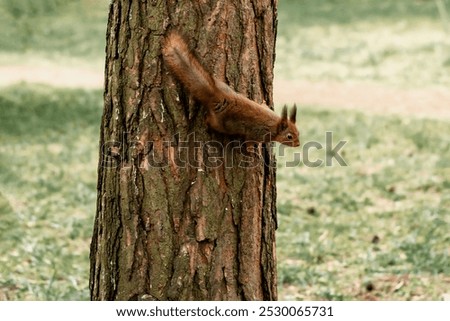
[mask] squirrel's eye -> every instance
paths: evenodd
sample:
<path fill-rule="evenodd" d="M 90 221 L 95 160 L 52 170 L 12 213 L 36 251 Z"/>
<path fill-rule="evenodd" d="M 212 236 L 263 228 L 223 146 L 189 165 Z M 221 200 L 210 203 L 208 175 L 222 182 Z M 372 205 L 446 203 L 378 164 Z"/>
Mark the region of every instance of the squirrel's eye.
<path fill-rule="evenodd" d="M 288 138 L 286 139 L 292 140 L 293 137 L 292 134 L 288 133 L 286 137 Z"/>

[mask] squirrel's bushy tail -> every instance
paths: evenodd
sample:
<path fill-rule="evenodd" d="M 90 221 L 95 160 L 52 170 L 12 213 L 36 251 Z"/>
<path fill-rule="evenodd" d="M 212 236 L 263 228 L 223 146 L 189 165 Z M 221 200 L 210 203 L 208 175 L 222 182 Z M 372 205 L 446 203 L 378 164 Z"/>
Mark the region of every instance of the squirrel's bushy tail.
<path fill-rule="evenodd" d="M 190 93 L 193 97 L 201 103 L 207 105 L 214 99 L 218 92 L 214 78 L 210 75 L 200 63 L 196 57 L 192 54 L 183 38 L 175 32 L 171 32 L 164 38 L 162 48 L 163 58 L 169 69 Z"/>

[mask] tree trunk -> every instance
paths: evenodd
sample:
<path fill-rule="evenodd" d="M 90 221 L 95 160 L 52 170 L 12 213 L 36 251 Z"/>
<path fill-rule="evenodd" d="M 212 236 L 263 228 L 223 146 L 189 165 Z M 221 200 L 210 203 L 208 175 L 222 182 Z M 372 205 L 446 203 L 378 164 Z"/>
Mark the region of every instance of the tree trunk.
<path fill-rule="evenodd" d="M 101 129 L 97 208 L 91 248 L 90 290 L 92 300 L 122 300 L 145 299 L 174 300 L 277 300 L 275 241 L 276 217 L 275 161 L 270 145 L 259 144 L 250 152 L 240 146 L 240 142 L 208 130 L 205 123 L 203 107 L 193 101 L 168 72 L 161 58 L 161 38 L 171 28 L 185 35 L 190 47 L 212 74 L 253 100 L 273 106 L 272 88 L 276 26 L 276 0 L 165 0 L 115 0 L 111 3 L 107 32 L 104 108 Z"/>

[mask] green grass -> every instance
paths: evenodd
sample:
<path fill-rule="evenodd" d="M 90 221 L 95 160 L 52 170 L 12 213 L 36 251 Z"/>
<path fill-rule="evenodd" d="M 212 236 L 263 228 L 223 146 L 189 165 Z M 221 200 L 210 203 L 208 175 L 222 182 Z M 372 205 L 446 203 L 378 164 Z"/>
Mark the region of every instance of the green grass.
<path fill-rule="evenodd" d="M 104 59 L 103 55 L 105 46 L 106 22 L 109 1 L 77 0 L 22 0 L 18 1 L 0 0 L 0 63 L 9 64 L 11 54 L 18 54 L 26 59 L 37 56 L 42 58 L 59 60 L 63 57 L 81 58 L 87 61 L 92 59 L 99 60 Z"/>
<path fill-rule="evenodd" d="M 277 53 L 276 76 L 291 79 L 308 79 L 314 81 L 359 81 L 380 82 L 402 86 L 450 85 L 450 31 L 446 27 L 449 23 L 441 18 L 435 1 L 401 0 L 353 0 L 341 1 L 319 0 L 282 0 L 279 5 L 279 36 L 277 40 Z M 446 8 L 450 11 L 450 0 L 445 0 Z"/>
<path fill-rule="evenodd" d="M 280 291 L 284 299 L 361 299 L 370 298 L 388 300 L 430 299 L 439 300 L 448 288 L 450 281 L 450 254 L 448 246 L 450 239 L 450 122 L 412 119 L 406 117 L 388 116 L 370 116 L 348 111 L 323 111 L 314 107 L 308 107 L 300 114 L 303 142 L 318 141 L 324 143 L 325 131 L 333 131 L 334 141 L 343 140 L 348 142 L 342 150 L 348 167 L 337 166 L 310 168 L 303 166 L 288 168 L 284 166 L 285 162 L 293 159 L 292 151 L 279 160 L 278 179 L 278 207 L 279 211 L 278 252 Z M 315 152 L 312 158 L 324 157 L 324 153 Z M 375 287 L 371 292 L 366 289 L 367 283 Z"/>
<path fill-rule="evenodd" d="M 449 230 L 450 222 L 450 123 L 446 121 L 416 119 L 400 116 L 373 116 L 350 111 L 333 111 L 315 106 L 301 106 L 299 118 L 303 144 L 309 141 L 324 142 L 326 131 L 333 131 L 335 141 L 346 140 L 343 155 L 349 166 L 340 166 L 309 168 L 302 165 L 291 168 L 282 167 L 284 161 L 292 160 L 292 150 L 278 160 L 280 166 L 277 179 L 279 228 L 277 235 L 280 299 L 320 300 L 325 299 L 441 299 L 450 287 Z M 99 131 L 103 92 L 51 88 L 43 86 L 20 84 L 0 91 L 0 300 L 88 300 L 89 246 L 95 210 Z M 450 63 L 449 36 L 439 15 L 434 1 L 396 0 L 379 1 L 281 0 L 279 4 L 279 29 L 276 70 L 276 77 L 317 81 L 366 81 L 410 87 L 450 84 Z M 88 64 L 97 63 L 103 59 L 108 1 L 23 0 L 19 1 L 0 0 L 0 64 L 38 63 L 42 60 Z M 324 150 L 312 151 L 309 159 L 324 157 Z"/>
<path fill-rule="evenodd" d="M 19 86 L 0 91 L 0 188 L 0 210 L 1 214 L 0 235 L 0 299 L 65 300 L 88 299 L 88 252 L 95 210 L 96 172 L 98 149 L 98 130 L 102 104 L 101 93 L 76 90 L 59 90 L 38 86 Z"/>

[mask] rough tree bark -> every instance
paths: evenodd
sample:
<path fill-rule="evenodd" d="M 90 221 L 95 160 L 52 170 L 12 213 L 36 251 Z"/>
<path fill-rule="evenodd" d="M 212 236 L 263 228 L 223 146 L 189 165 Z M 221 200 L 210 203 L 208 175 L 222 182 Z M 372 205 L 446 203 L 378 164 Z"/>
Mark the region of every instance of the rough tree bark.
<path fill-rule="evenodd" d="M 168 29 L 176 29 L 186 36 L 190 46 L 209 71 L 238 91 L 257 101 L 273 106 L 272 88 L 276 26 L 276 0 L 115 0 L 111 3 L 107 32 L 104 109 L 101 127 L 97 209 L 91 247 L 90 289 L 92 300 L 122 300 L 145 299 L 178 300 L 277 300 L 275 242 L 276 216 L 275 161 L 270 145 L 257 145 L 251 153 L 239 149 L 239 142 L 232 138 L 208 131 L 205 125 L 203 107 L 192 101 L 165 68 L 161 55 L 161 38 Z"/>

